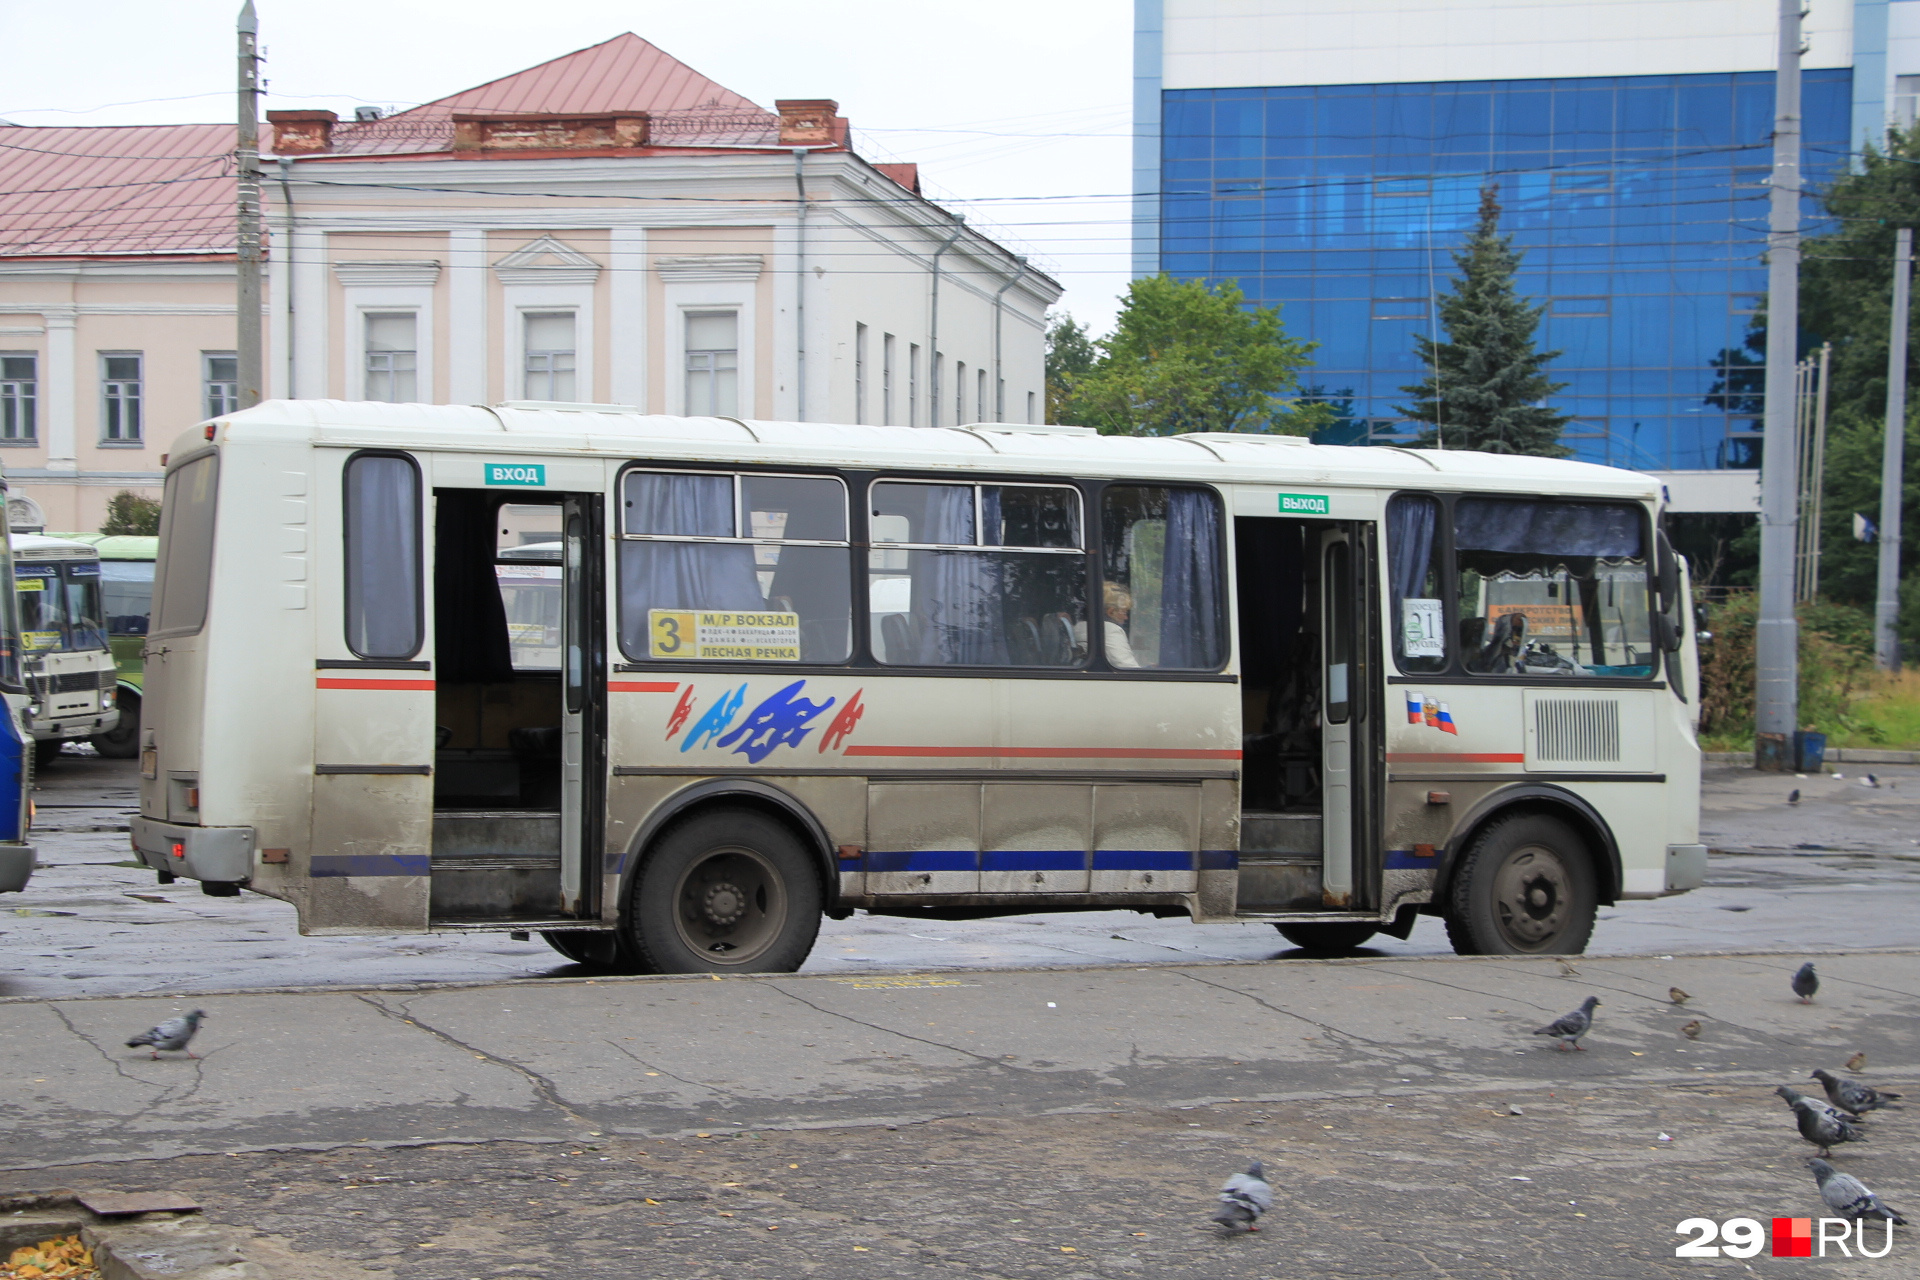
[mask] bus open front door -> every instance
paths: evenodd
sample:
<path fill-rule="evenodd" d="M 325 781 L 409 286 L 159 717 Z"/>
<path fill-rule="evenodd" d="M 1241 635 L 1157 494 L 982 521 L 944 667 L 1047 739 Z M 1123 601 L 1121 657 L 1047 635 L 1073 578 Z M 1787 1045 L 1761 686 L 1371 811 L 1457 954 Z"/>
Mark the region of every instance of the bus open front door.
<path fill-rule="evenodd" d="M 1364 852 L 1376 847 L 1372 817 L 1379 729 L 1373 588 L 1374 526 L 1368 522 L 1242 516 L 1235 521 L 1243 724 L 1242 801 L 1237 910 L 1252 915 L 1365 911 L 1378 899 L 1378 868 Z"/>

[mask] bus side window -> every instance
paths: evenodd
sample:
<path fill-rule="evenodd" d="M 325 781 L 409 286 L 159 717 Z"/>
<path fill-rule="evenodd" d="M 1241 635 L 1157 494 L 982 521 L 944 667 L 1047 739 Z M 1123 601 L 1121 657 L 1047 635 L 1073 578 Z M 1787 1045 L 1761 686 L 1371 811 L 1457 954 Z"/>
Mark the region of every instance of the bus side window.
<path fill-rule="evenodd" d="M 159 552 L 155 579 L 156 618 L 152 633 L 160 637 L 196 634 L 205 623 L 211 579 L 219 455 L 211 453 L 175 468 L 165 481 Z"/>
<path fill-rule="evenodd" d="M 1387 511 L 1387 546 L 1393 652 L 1399 669 L 1405 674 L 1437 673 L 1447 666 L 1448 635 L 1445 621 L 1439 541 L 1440 504 L 1434 497 L 1416 494 L 1398 494 L 1390 500 Z"/>
<path fill-rule="evenodd" d="M 869 603 L 875 660 L 891 665 L 1071 667 L 1084 664 L 1087 565 L 1078 490 L 1062 485 L 935 484 L 884 480 L 870 486 Z"/>
<path fill-rule="evenodd" d="M 1454 506 L 1454 536 L 1465 669 L 1476 674 L 1647 679 L 1657 671 L 1652 630 L 1646 514 L 1638 505 L 1542 499 L 1461 498 Z"/>
<path fill-rule="evenodd" d="M 1101 503 L 1103 541 L 1101 634 L 1108 663 L 1115 669 L 1212 670 L 1225 658 L 1222 523 L 1219 500 L 1211 490 L 1157 486 L 1110 485 L 1104 490 Z"/>
<path fill-rule="evenodd" d="M 346 636 L 349 649 L 358 657 L 369 659 L 408 659 L 418 652 L 424 637 L 421 540 L 421 491 L 419 474 L 410 458 L 383 454 L 359 454 L 349 460 L 344 473 Z"/>

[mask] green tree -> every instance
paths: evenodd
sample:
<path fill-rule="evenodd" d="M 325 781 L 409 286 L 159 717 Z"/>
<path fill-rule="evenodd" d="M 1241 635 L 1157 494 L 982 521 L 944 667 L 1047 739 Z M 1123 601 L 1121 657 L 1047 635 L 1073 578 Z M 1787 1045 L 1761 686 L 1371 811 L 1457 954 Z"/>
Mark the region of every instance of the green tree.
<path fill-rule="evenodd" d="M 158 500 L 142 496 L 122 489 L 109 500 L 106 519 L 98 531 L 104 535 L 138 535 L 153 536 L 158 534 L 161 504 Z"/>
<path fill-rule="evenodd" d="M 1089 331 L 1070 314 L 1062 313 L 1048 323 L 1045 336 L 1046 423 L 1066 423 L 1072 421 L 1075 388 L 1078 382 L 1094 368 L 1098 358 L 1098 352 Z"/>
<path fill-rule="evenodd" d="M 1212 286 L 1201 280 L 1181 281 L 1164 274 L 1130 282 L 1114 333 L 1095 343 L 1100 356 L 1091 370 L 1075 379 L 1072 409 L 1077 421 L 1108 434 L 1167 435 L 1194 432 L 1266 432 L 1307 435 L 1334 418 L 1329 406 L 1289 400 L 1317 344 L 1288 337 L 1277 307 L 1246 307 L 1243 293 L 1231 280 Z"/>
<path fill-rule="evenodd" d="M 1414 402 L 1398 410 L 1412 419 L 1435 427 L 1416 443 L 1453 449 L 1559 457 L 1569 453 L 1558 441 L 1570 417 L 1541 403 L 1569 385 L 1550 380 L 1543 368 L 1562 353 L 1538 351 L 1534 337 L 1543 309 L 1518 297 L 1514 282 L 1522 254 L 1512 248 L 1512 236 L 1499 234 L 1500 205 L 1492 182 L 1482 188 L 1477 225 L 1463 248 L 1452 255 L 1460 271 L 1437 306 L 1448 340 L 1441 344 L 1426 336 L 1415 337 L 1417 353 L 1430 372 L 1421 383 L 1401 388 Z"/>

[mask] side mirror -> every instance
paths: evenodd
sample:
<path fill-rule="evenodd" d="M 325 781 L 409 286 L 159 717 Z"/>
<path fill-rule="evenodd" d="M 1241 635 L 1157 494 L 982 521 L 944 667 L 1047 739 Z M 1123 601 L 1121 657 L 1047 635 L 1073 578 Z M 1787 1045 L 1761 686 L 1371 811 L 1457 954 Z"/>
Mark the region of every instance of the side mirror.
<path fill-rule="evenodd" d="M 1653 615 L 1654 628 L 1656 640 L 1662 650 L 1669 653 L 1677 651 L 1681 645 L 1682 634 L 1679 626 L 1671 616 L 1663 613 Z"/>
<path fill-rule="evenodd" d="M 1656 530 L 1656 543 L 1655 587 L 1661 612 L 1674 613 L 1679 591 L 1680 576 L 1677 558 L 1664 530 Z"/>

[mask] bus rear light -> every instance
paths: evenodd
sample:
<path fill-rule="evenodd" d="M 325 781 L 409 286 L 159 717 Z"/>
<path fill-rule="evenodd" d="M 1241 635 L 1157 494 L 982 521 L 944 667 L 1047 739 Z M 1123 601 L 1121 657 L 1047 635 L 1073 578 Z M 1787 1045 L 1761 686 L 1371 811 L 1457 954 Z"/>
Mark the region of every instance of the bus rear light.
<path fill-rule="evenodd" d="M 184 843 L 176 841 L 171 844 L 170 849 L 171 855 L 175 858 L 184 859 Z"/>
<path fill-rule="evenodd" d="M 186 804 L 189 809 L 197 810 L 200 806 L 199 801 L 199 791 L 197 787 L 191 787 L 186 790 Z"/>
<path fill-rule="evenodd" d="M 204 438 L 211 442 L 215 438 L 216 424 L 208 423 L 204 428 Z"/>
<path fill-rule="evenodd" d="M 1438 806 L 1450 804 L 1451 800 L 1450 792 L 1444 791 L 1428 791 L 1426 797 L 1426 804 Z"/>

